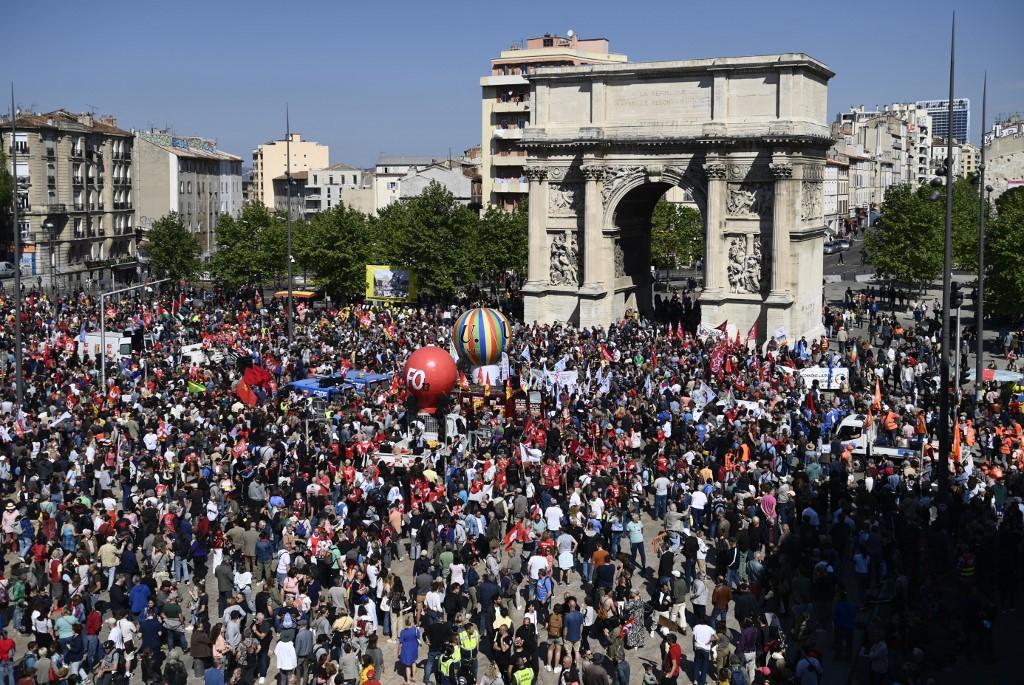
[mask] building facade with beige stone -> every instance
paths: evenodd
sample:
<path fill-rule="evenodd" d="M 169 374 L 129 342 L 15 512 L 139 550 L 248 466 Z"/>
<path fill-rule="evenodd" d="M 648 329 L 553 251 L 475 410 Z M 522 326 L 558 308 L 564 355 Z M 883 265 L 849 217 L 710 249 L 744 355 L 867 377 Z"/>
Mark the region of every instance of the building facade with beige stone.
<path fill-rule="evenodd" d="M 261 202 L 266 208 L 273 209 L 275 205 L 274 179 L 284 175 L 288 172 L 288 151 L 290 147 L 290 173 L 307 172 L 312 169 L 323 169 L 329 166 L 329 147 L 313 141 L 303 140 L 299 133 L 290 133 L 290 140 L 275 140 L 260 145 L 252 152 L 252 171 L 250 195 L 252 201 Z"/>
<path fill-rule="evenodd" d="M 131 132 L 118 127 L 116 119 L 60 110 L 43 114 L 23 113 L 16 116 L 13 138 L 9 119 L 3 119 L 2 141 L 11 164 L 16 152 L 17 162 L 13 170 L 17 185 L 18 227 L 21 235 L 23 273 L 47 287 L 67 288 L 107 286 L 130 282 L 137 278 L 137 254 L 132 162 L 133 137 Z"/>

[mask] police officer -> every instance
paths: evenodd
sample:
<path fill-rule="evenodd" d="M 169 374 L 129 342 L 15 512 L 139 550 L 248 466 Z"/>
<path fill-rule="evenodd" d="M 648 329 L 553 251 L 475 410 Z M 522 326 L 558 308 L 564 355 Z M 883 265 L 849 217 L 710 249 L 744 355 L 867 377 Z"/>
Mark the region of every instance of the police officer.
<path fill-rule="evenodd" d="M 512 674 L 512 685 L 533 685 L 535 674 L 533 669 L 527 666 L 525 657 L 521 656 L 517 659 L 515 668 Z"/>
<path fill-rule="evenodd" d="M 441 685 L 456 685 L 461 661 L 461 649 L 455 644 L 450 642 L 444 646 L 442 657 L 440 663 Z"/>
<path fill-rule="evenodd" d="M 463 675 L 468 679 L 470 683 L 476 683 L 477 678 L 478 660 L 477 658 L 480 640 L 480 636 L 476 625 L 469 621 L 464 621 L 463 626 L 457 636 L 458 644 L 460 649 L 462 662 L 461 666 Z"/>

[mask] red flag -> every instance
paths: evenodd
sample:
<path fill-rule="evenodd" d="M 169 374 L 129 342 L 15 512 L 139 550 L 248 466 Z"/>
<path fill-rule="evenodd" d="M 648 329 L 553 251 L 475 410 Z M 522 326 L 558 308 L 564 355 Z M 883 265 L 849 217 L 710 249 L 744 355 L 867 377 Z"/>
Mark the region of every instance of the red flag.
<path fill-rule="evenodd" d="M 716 327 L 716 331 L 717 329 L 723 333 L 727 333 L 727 328 L 728 320 L 724 320 L 720 325 Z"/>
<path fill-rule="evenodd" d="M 684 341 L 684 332 L 680 321 L 679 323 L 678 321 L 676 329 L 676 336 L 680 341 Z"/>
<path fill-rule="evenodd" d="M 239 382 L 236 389 L 236 394 L 242 402 L 249 406 L 256 406 L 258 403 L 258 399 L 256 395 L 243 377 Z"/>
<path fill-rule="evenodd" d="M 752 342 L 756 343 L 757 339 L 757 322 L 755 321 L 749 330 L 746 339 L 746 343 Z"/>
<path fill-rule="evenodd" d="M 243 379 L 249 387 L 262 387 L 268 384 L 272 379 L 271 374 L 262 367 L 257 365 L 253 365 L 246 369 L 243 376 Z"/>
<path fill-rule="evenodd" d="M 604 344 L 600 344 L 600 351 L 602 360 L 610 362 L 614 360 L 614 357 Z"/>
<path fill-rule="evenodd" d="M 179 299 L 175 297 L 172 301 L 171 306 L 171 316 L 177 316 L 180 309 L 181 303 Z"/>

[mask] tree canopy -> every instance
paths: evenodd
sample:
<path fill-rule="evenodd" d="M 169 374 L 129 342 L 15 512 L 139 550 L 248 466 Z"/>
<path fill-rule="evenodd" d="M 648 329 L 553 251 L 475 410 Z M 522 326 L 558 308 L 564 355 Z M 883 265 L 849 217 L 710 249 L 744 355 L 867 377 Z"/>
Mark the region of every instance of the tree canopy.
<path fill-rule="evenodd" d="M 334 207 L 293 225 L 293 254 L 297 265 L 313 275 L 316 283 L 333 297 L 354 297 L 364 291 L 366 265 L 376 263 L 406 267 L 419 272 L 420 289 L 445 298 L 470 286 L 500 282 L 506 273 L 524 277 L 528 265 L 526 204 L 511 213 L 489 207 L 481 216 L 461 204 L 452 193 L 438 183 L 431 183 L 419 196 L 403 199 L 382 209 L 375 217 L 344 206 Z M 247 205 L 238 219 L 222 216 L 217 228 L 217 251 L 210 266 L 214 279 L 230 289 L 282 279 L 287 272 L 287 239 L 285 218 L 273 214 L 260 204 Z"/>
<path fill-rule="evenodd" d="M 875 227 L 868 232 L 865 239 L 866 256 L 879 275 L 906 282 L 923 283 L 929 282 L 941 275 L 943 263 L 945 212 L 944 190 L 940 189 L 938 198 L 932 201 L 931 196 L 935 189 L 929 186 L 922 186 L 914 190 L 905 184 L 889 188 L 881 208 L 881 216 Z M 966 269 L 977 268 L 977 245 L 978 199 L 976 187 L 967 179 L 957 179 L 953 185 L 953 266 Z"/>
<path fill-rule="evenodd" d="M 341 205 L 314 215 L 300 233 L 292 249 L 300 266 L 315 274 L 315 282 L 333 297 L 348 297 L 360 294 L 364 288 L 365 267 L 374 246 L 373 229 L 367 216 L 355 210 Z"/>
<path fill-rule="evenodd" d="M 225 286 L 233 289 L 248 285 L 259 285 L 274 280 L 279 280 L 282 274 L 287 272 L 286 228 L 284 219 L 274 216 L 261 204 L 254 203 L 246 205 L 238 219 L 222 214 L 217 226 L 217 251 L 211 262 L 211 270 L 215 279 Z"/>
<path fill-rule="evenodd" d="M 156 275 L 177 280 L 192 280 L 200 270 L 201 266 L 199 257 L 201 249 L 197 238 L 184 227 L 176 213 L 172 212 L 158 220 L 146 231 L 146 239 L 149 243 L 149 250 L 151 267 Z"/>
<path fill-rule="evenodd" d="M 1013 188 L 1002 195 L 995 201 L 997 216 L 986 226 L 986 306 L 994 313 L 1020 317 L 1024 309 L 1024 258 L 1021 253 L 1024 242 L 1024 188 Z"/>
<path fill-rule="evenodd" d="M 388 263 L 416 269 L 419 273 L 421 287 L 441 296 L 453 295 L 460 287 L 470 284 L 482 275 L 478 244 L 478 217 L 470 210 L 458 202 L 452 193 L 434 181 L 420 195 L 394 203 L 380 211 L 376 220 L 379 244 L 376 252 Z"/>
<path fill-rule="evenodd" d="M 651 245 L 651 256 L 654 266 L 661 269 L 671 269 L 690 264 L 704 253 L 704 225 L 701 213 L 695 208 L 668 202 L 662 199 L 657 202 L 652 214 Z"/>

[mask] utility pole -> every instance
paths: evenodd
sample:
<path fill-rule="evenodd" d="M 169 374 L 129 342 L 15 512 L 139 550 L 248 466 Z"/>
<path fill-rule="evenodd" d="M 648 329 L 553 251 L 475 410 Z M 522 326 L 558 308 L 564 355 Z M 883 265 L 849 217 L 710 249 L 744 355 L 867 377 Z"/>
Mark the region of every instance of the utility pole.
<path fill-rule="evenodd" d="M 17 409 L 15 413 L 16 420 L 23 408 L 24 396 L 22 326 L 21 259 L 21 239 L 18 218 L 19 187 L 18 178 L 15 103 L 13 81 L 11 87 L 11 139 L 13 182 L 12 205 L 12 218 L 14 238 L 14 287 L 15 323 L 15 368 Z"/>
<path fill-rule="evenodd" d="M 951 444 L 950 435 L 950 320 L 950 313 L 952 250 L 953 151 L 952 131 L 954 91 L 955 55 L 955 14 L 954 12 L 951 31 L 949 78 L 949 92 L 947 106 L 949 127 L 947 131 L 946 180 L 946 195 L 944 241 L 940 375 L 940 405 L 938 482 L 940 500 L 948 499 L 949 461 Z"/>
<path fill-rule="evenodd" d="M 288 273 L 287 328 L 289 347 L 293 340 L 293 275 L 292 242 L 292 224 L 291 187 L 292 183 L 290 159 L 290 120 L 288 104 L 286 107 L 286 174 L 287 196 L 287 263 Z"/>
<path fill-rule="evenodd" d="M 978 279 L 976 301 L 976 362 L 975 369 L 976 373 L 975 384 L 976 402 L 981 403 L 983 396 L 983 385 L 984 323 L 985 252 L 985 217 L 987 208 L 986 203 L 985 168 L 985 137 L 987 94 L 987 71 L 983 81 L 980 160 L 978 181 L 979 197 L 979 218 L 978 267 Z"/>

